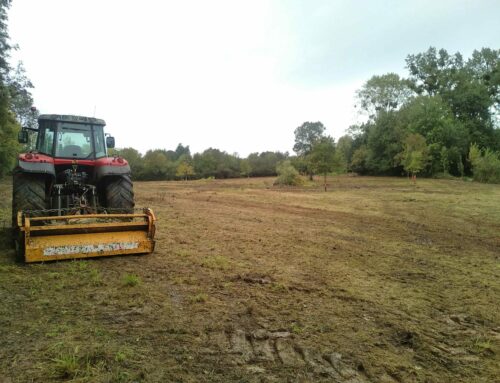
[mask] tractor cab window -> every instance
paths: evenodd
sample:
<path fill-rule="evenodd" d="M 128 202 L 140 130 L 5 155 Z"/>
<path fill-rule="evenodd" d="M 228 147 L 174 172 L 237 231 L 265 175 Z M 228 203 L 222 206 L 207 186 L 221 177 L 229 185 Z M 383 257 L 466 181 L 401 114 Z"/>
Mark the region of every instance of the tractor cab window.
<path fill-rule="evenodd" d="M 98 158 L 105 157 L 106 155 L 106 151 L 104 137 L 103 127 L 94 125 L 93 128 L 94 135 L 95 151 L 95 157 Z"/>
<path fill-rule="evenodd" d="M 58 128 L 56 140 L 56 157 L 71 158 L 78 158 L 82 159 L 87 158 L 93 158 L 94 153 L 92 149 L 93 145 L 92 140 L 92 131 L 90 125 L 81 124 L 61 123 Z"/>
<path fill-rule="evenodd" d="M 38 151 L 45 154 L 52 155 L 53 153 L 54 136 L 55 128 L 53 127 L 48 127 L 44 129 L 41 129 L 40 133 Z"/>

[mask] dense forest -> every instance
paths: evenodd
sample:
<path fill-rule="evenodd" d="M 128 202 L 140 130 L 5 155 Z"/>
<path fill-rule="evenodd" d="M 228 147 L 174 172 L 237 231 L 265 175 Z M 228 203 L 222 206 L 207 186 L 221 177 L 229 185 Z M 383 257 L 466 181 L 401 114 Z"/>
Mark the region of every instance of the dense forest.
<path fill-rule="evenodd" d="M 160 149 L 150 150 L 143 154 L 133 148 L 112 149 L 110 154 L 124 156 L 129 162 L 136 180 L 165 180 L 215 177 L 224 178 L 259 176 L 273 176 L 280 172 L 290 176 L 295 172 L 306 175 L 351 172 L 362 174 L 379 175 L 469 176 L 484 182 L 500 182 L 500 50 L 485 48 L 475 50 L 467 60 L 458 52 L 453 54 L 431 47 L 426 52 L 408 55 L 406 60 L 407 77 L 402 77 L 395 73 L 376 75 L 366 81 L 356 94 L 356 106 L 363 122 L 349 127 L 347 133 L 336 141 L 325 134 L 326 128 L 321 122 L 305 122 L 294 130 L 295 137 L 294 154 L 275 152 L 252 153 L 246 159 L 214 148 L 192 154 L 188 146 L 178 144 L 175 150 Z M 9 52 L 16 47 L 10 42 L 7 29 L 7 11 L 12 0 L 0 0 L 0 178 L 9 173 L 15 164 L 17 153 L 32 148 L 20 146 L 17 142 L 17 133 L 21 126 L 35 126 L 37 114 L 31 108 L 33 101 L 30 91 L 32 86 L 20 62 L 14 69 L 9 63 Z"/>

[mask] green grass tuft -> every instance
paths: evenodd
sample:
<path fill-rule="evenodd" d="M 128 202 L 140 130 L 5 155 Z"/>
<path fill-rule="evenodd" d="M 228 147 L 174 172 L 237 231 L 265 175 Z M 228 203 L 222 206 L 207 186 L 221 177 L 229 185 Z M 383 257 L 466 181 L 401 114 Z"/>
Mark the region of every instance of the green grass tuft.
<path fill-rule="evenodd" d="M 204 293 L 200 293 L 190 297 L 190 302 L 193 303 L 203 303 L 207 301 L 208 297 L 208 295 Z"/>
<path fill-rule="evenodd" d="M 220 255 L 216 255 L 212 256 L 208 256 L 203 259 L 201 263 L 202 266 L 205 267 L 216 270 L 229 270 L 231 267 L 229 260 L 225 257 Z"/>
<path fill-rule="evenodd" d="M 137 275 L 133 274 L 125 274 L 124 276 L 123 274 L 122 281 L 123 285 L 130 287 L 133 287 L 139 285 L 141 282 L 141 280 Z"/>
<path fill-rule="evenodd" d="M 54 375 L 60 378 L 67 378 L 74 379 L 78 374 L 80 369 L 80 365 L 78 356 L 74 353 L 70 353 L 66 354 L 60 354 L 59 357 L 52 359 L 52 361 L 54 364 L 53 368 Z"/>

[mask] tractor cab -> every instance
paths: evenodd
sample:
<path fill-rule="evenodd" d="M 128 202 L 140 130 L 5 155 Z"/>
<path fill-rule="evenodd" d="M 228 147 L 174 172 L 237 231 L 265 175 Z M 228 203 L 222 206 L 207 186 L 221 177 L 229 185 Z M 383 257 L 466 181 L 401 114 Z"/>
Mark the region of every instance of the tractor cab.
<path fill-rule="evenodd" d="M 63 115 L 40 115 L 38 119 L 38 133 L 36 141 L 36 152 L 55 158 L 95 160 L 107 156 L 107 148 L 114 148 L 114 138 L 109 136 L 105 138 L 104 129 L 105 121 L 101 119 L 87 117 Z M 19 141 L 22 143 L 28 143 L 28 132 L 24 128 L 19 135 Z"/>

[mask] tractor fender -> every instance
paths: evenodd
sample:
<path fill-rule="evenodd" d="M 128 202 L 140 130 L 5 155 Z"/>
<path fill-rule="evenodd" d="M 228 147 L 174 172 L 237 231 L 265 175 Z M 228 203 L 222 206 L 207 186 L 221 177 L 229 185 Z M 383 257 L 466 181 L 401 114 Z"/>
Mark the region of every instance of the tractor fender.
<path fill-rule="evenodd" d="M 121 157 L 107 157 L 96 160 L 96 175 L 97 181 L 107 176 L 117 176 L 130 175 L 131 172 L 130 167 L 127 161 Z"/>
<path fill-rule="evenodd" d="M 19 155 L 18 162 L 17 171 L 29 173 L 33 173 L 46 174 L 55 177 L 56 173 L 55 172 L 54 162 L 53 158 L 42 154 L 34 153 L 24 153 Z"/>

